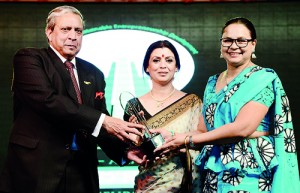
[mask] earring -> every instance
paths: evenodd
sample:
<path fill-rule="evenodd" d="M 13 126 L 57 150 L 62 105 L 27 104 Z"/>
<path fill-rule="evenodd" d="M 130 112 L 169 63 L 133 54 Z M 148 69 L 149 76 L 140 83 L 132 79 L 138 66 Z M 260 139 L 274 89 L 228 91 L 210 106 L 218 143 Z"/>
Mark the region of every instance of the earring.
<path fill-rule="evenodd" d="M 220 58 L 223 58 L 222 52 L 220 55 Z"/>
<path fill-rule="evenodd" d="M 254 51 L 251 56 L 251 58 L 256 59 L 257 58 L 255 54 L 255 51 Z"/>

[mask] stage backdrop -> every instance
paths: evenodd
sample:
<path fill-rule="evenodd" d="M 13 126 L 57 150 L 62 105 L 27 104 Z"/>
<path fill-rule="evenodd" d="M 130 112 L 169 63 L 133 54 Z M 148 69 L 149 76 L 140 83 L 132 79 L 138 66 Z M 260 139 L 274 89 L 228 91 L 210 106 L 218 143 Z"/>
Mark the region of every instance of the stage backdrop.
<path fill-rule="evenodd" d="M 131 83 L 141 82 L 141 84 L 125 88 L 137 95 L 143 94 L 150 86 L 146 77 L 142 74 L 141 63 L 145 49 L 152 39 L 168 39 L 178 46 L 186 56 L 182 58 L 182 71 L 178 73 L 176 87 L 185 91 L 195 93 L 202 98 L 206 82 L 209 76 L 222 71 L 226 68 L 224 60 L 219 58 L 220 52 L 219 40 L 222 26 L 228 19 L 238 16 L 243 16 L 249 18 L 256 25 L 258 42 L 256 49 L 257 58 L 255 63 L 261 66 L 275 69 L 282 81 L 290 101 L 295 130 L 298 150 L 300 146 L 300 134 L 299 130 L 300 118 L 300 103 L 296 100 L 300 99 L 299 58 L 300 36 L 300 3 L 291 1 L 283 2 L 264 2 L 200 3 L 68 3 L 82 11 L 86 21 L 86 28 L 82 52 L 79 54 L 84 58 L 94 62 L 105 72 L 107 83 L 107 93 L 112 93 L 108 102 L 110 112 L 116 116 L 121 116 L 121 108 L 118 104 L 118 97 L 123 88 L 116 84 L 122 80 L 114 81 L 120 71 L 125 69 L 129 71 Z M 17 49 L 24 47 L 44 47 L 48 45 L 44 34 L 45 20 L 48 13 L 52 8 L 67 3 L 0 3 L 0 54 L 1 58 L 0 75 L 0 167 L 2 168 L 7 150 L 8 137 L 12 123 L 12 99 L 10 89 L 12 77 L 12 58 Z M 134 164 L 121 168 L 117 166 L 104 155 L 99 148 L 99 168 L 101 188 L 101 192 L 112 192 L 111 185 L 115 192 L 132 192 L 133 177 L 137 172 Z M 101 34 L 97 38 L 105 36 L 107 32 L 111 33 L 107 37 L 111 38 L 111 44 L 100 39 L 94 42 L 89 39 L 97 33 Z M 88 42 L 92 42 L 91 47 L 94 49 L 89 49 Z M 117 181 L 107 181 L 108 178 L 113 178 Z M 180 74 L 187 75 L 183 80 Z M 132 36 L 133 31 L 139 34 Z"/>

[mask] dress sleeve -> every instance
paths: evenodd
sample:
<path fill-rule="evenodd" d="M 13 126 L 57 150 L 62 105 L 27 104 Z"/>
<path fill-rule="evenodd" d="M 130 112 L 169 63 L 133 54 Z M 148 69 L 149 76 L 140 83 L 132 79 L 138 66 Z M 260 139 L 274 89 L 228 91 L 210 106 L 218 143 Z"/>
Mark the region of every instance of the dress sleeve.
<path fill-rule="evenodd" d="M 270 107 L 274 101 L 275 96 L 274 91 L 272 84 L 271 82 L 270 84 L 260 91 L 252 100 L 260 103 L 268 107 Z"/>

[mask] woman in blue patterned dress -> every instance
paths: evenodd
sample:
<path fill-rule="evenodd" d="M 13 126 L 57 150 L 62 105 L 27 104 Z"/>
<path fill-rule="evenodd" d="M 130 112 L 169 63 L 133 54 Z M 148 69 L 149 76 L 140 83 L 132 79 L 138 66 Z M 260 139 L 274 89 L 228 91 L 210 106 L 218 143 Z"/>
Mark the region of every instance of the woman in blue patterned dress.
<path fill-rule="evenodd" d="M 222 30 L 221 43 L 221 57 L 227 61 L 227 70 L 219 74 L 210 77 L 204 93 L 202 115 L 197 131 L 177 135 L 169 139 L 163 146 L 159 147 L 156 151 L 160 151 L 164 154 L 172 150 L 186 146 L 195 150 L 200 143 L 205 145 L 201 153 L 196 159 L 196 163 L 200 168 L 200 173 L 204 175 L 202 179 L 203 193 L 256 193 L 260 192 L 285 193 L 300 193 L 299 174 L 295 144 L 295 138 L 290 109 L 288 99 L 279 78 L 274 70 L 255 65 L 252 60 L 257 42 L 255 29 L 252 23 L 246 18 L 233 18 L 226 23 Z M 206 127 L 207 133 L 199 132 Z"/>

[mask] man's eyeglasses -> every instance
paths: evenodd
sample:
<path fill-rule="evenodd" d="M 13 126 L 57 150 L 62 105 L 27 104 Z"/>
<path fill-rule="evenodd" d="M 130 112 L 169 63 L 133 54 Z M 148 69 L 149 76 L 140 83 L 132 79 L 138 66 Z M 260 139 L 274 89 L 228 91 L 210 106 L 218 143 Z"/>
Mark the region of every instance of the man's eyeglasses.
<path fill-rule="evenodd" d="M 247 46 L 249 44 L 247 43 L 254 40 L 252 39 L 248 39 L 240 38 L 236 39 L 226 38 L 221 38 L 220 40 L 223 47 L 230 47 L 233 43 L 234 41 L 239 48 L 243 48 Z"/>

